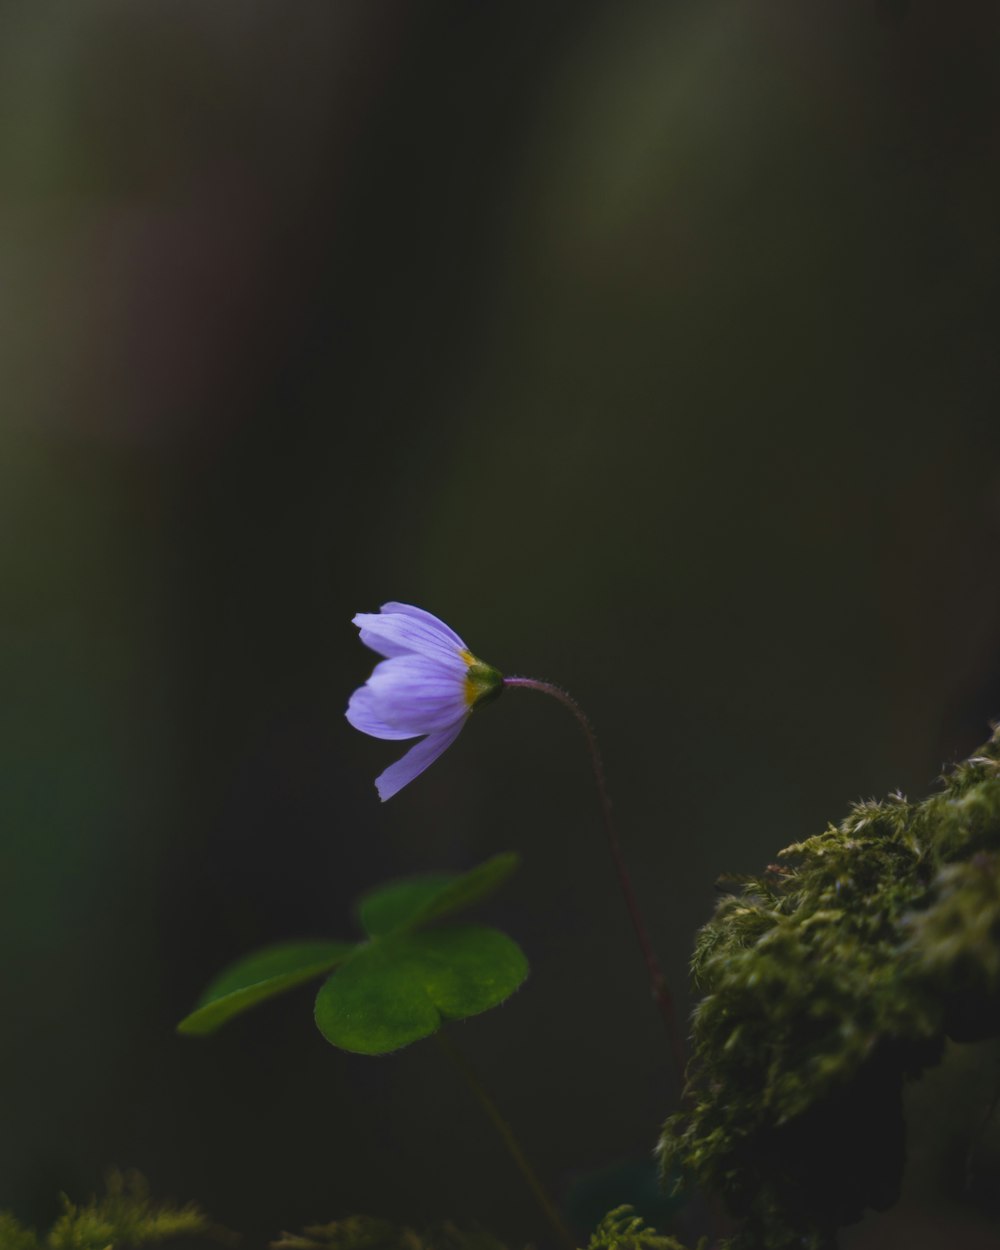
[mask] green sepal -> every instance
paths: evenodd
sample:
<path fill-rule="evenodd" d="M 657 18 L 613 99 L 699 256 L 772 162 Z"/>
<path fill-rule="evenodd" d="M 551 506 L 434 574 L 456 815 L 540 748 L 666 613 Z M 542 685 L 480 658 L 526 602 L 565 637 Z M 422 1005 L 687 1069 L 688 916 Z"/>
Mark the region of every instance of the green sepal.
<path fill-rule="evenodd" d="M 315 941 L 280 944 L 261 949 L 232 964 L 211 982 L 202 995 L 196 1008 L 177 1025 L 177 1032 L 186 1035 L 206 1035 L 215 1031 L 226 1021 L 265 1000 L 327 973 L 347 959 L 356 949 L 356 944 L 334 941 Z"/>
<path fill-rule="evenodd" d="M 528 962 L 517 944 L 497 930 L 476 925 L 417 932 L 397 932 L 360 948 L 319 988 L 314 1011 L 317 1027 L 330 1043 L 344 1050 L 371 1055 L 387 1053 L 435 1033 L 446 1019 L 463 1019 L 498 1005 L 519 987 L 528 973 Z"/>
<path fill-rule="evenodd" d="M 504 678 L 502 673 L 492 666 L 474 657 L 466 676 L 466 680 L 471 699 L 472 706 L 476 707 L 494 700 L 504 691 Z"/>
<path fill-rule="evenodd" d="M 439 874 L 413 877 L 399 880 L 380 887 L 363 897 L 357 905 L 358 918 L 366 933 L 372 937 L 381 937 L 402 929 L 411 929 L 443 918 L 469 906 L 496 890 L 513 872 L 519 864 L 519 855 L 509 852 L 496 855 L 464 874 Z"/>

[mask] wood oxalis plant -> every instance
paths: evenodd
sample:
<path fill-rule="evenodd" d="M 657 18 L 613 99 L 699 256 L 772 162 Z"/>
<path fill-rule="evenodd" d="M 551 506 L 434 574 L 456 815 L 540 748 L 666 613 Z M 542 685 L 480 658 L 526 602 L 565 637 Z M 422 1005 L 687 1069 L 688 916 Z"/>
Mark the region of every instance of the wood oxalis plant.
<path fill-rule="evenodd" d="M 435 1034 L 491 1119 L 562 1245 L 575 1244 L 560 1213 L 531 1167 L 512 1130 L 467 1063 L 441 1031 L 445 1021 L 467 1018 L 501 1004 L 524 981 L 529 967 L 523 952 L 509 936 L 489 927 L 444 922 L 496 889 L 517 866 L 517 856 L 503 853 L 465 874 L 434 874 L 390 882 L 363 896 L 355 908 L 364 939 L 282 943 L 256 952 L 226 969 L 210 983 L 193 1011 L 177 1027 L 185 1035 L 206 1035 L 255 1005 L 303 983 L 323 978 L 315 1000 L 314 1020 L 322 1035 L 337 1048 L 379 1056 Z M 510 688 L 530 689 L 554 697 L 574 715 L 585 736 L 613 859 L 656 998 L 667 1026 L 677 1075 L 683 1072 L 683 1054 L 669 993 L 653 951 L 619 845 L 599 749 L 591 725 L 575 701 L 557 686 L 530 678 L 507 677 L 475 657 L 457 633 L 430 613 L 407 604 L 387 603 L 378 613 L 355 616 L 362 642 L 383 657 L 365 684 L 352 695 L 345 715 L 354 728 L 379 739 L 419 741 L 375 780 L 383 802 L 429 767 L 456 738 L 472 711 Z"/>

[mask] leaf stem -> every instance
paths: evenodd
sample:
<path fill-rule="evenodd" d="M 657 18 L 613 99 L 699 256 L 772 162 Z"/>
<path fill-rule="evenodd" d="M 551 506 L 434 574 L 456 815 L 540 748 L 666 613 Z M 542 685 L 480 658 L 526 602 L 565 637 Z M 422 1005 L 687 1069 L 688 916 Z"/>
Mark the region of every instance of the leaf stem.
<path fill-rule="evenodd" d="M 591 765 L 597 788 L 607 838 L 626 906 L 646 965 L 651 991 L 666 1026 L 674 1069 L 682 1091 L 684 1086 L 685 1060 L 684 1046 L 678 1026 L 672 996 L 654 951 L 621 847 L 613 814 L 611 800 L 596 734 L 589 720 L 575 699 L 559 687 L 551 683 L 531 678 L 514 676 L 504 678 L 504 686 L 534 690 L 554 698 L 570 711 L 576 719 L 586 739 Z"/>
<path fill-rule="evenodd" d="M 553 1201 L 529 1162 L 511 1126 L 502 1113 L 463 1054 L 459 1050 L 443 1026 L 434 1036 L 451 1064 L 471 1091 L 496 1129 L 514 1163 L 542 1209 L 548 1222 L 565 1250 L 576 1250 L 575 1240 L 560 1215 Z"/>

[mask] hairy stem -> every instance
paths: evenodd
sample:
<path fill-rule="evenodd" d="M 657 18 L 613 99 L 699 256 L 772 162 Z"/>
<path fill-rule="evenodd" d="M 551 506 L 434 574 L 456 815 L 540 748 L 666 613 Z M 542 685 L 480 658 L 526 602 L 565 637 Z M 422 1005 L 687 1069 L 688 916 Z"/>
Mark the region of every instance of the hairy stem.
<path fill-rule="evenodd" d="M 514 1163 L 542 1209 L 549 1224 L 565 1250 L 575 1250 L 575 1240 L 560 1215 L 554 1203 L 526 1157 L 512 1128 L 468 1062 L 448 1035 L 446 1029 L 442 1028 L 435 1034 L 435 1038 L 450 1062 L 473 1094 L 496 1129 Z"/>
<path fill-rule="evenodd" d="M 685 1053 L 671 994 L 655 954 L 622 851 L 613 815 L 611 800 L 597 738 L 589 720 L 577 702 L 565 691 L 551 683 L 525 677 L 504 677 L 504 687 L 535 690 L 556 699 L 574 715 L 586 739 L 591 765 L 597 788 L 606 834 L 626 906 L 646 965 L 651 991 L 666 1026 L 674 1069 L 682 1090 L 684 1085 Z"/>

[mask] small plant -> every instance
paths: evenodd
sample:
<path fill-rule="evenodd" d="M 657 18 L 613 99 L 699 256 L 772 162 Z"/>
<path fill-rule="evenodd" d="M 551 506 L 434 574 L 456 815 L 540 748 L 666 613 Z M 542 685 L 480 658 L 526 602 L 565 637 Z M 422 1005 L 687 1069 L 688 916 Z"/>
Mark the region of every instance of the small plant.
<path fill-rule="evenodd" d="M 433 875 L 392 882 L 361 899 L 356 910 L 367 939 L 356 944 L 337 940 L 285 943 L 258 951 L 225 970 L 208 986 L 194 1010 L 177 1027 L 185 1035 L 205 1035 L 259 1003 L 307 981 L 325 977 L 315 999 L 314 1021 L 325 1038 L 340 1049 L 371 1055 L 384 1054 L 436 1033 L 451 1063 L 475 1094 L 563 1246 L 572 1247 L 572 1236 L 508 1124 L 475 1073 L 440 1029 L 445 1021 L 473 1016 L 503 1002 L 524 981 L 529 966 L 519 947 L 503 933 L 479 926 L 443 926 L 439 922 L 495 889 L 517 865 L 515 855 L 500 855 L 462 876 Z M 554 698 L 574 715 L 585 736 L 613 861 L 656 999 L 663 1015 L 678 1076 L 683 1072 L 683 1051 L 671 1000 L 646 930 L 620 848 L 596 736 L 585 714 L 567 693 L 549 683 L 523 677 L 507 677 L 473 655 L 459 635 L 437 617 L 412 605 L 390 602 L 375 613 L 356 615 L 361 641 L 383 657 L 366 682 L 351 695 L 345 716 L 356 729 L 380 740 L 420 740 L 375 780 L 383 802 L 427 769 L 457 737 L 473 710 L 510 688 L 534 690 Z M 337 1237 L 345 1234 L 343 1225 L 330 1225 Z"/>

